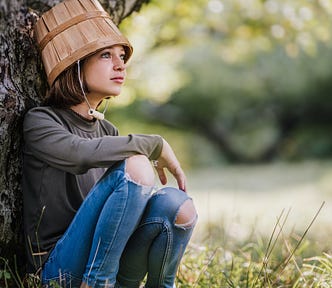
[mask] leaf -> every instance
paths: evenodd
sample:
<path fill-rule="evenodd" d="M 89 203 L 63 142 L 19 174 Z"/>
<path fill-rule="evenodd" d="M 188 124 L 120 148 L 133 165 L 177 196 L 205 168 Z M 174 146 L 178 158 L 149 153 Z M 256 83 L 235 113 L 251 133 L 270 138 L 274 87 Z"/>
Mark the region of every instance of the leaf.
<path fill-rule="evenodd" d="M 0 270 L 0 279 L 11 279 L 11 275 L 8 271 L 4 270 Z"/>

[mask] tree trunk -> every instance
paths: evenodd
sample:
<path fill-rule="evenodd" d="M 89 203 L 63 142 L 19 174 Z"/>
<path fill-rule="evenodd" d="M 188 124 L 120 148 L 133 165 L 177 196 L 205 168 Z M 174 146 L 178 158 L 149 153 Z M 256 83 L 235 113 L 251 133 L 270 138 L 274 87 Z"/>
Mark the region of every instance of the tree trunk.
<path fill-rule="evenodd" d="M 21 177 L 22 157 L 22 125 L 24 113 L 30 108 L 39 104 L 47 88 L 46 80 L 39 55 L 32 36 L 32 28 L 40 13 L 49 9 L 60 1 L 52 0 L 47 1 L 25 0 L 0 0 L 0 75 L 1 79 L 0 94 L 0 219 L 0 256 L 12 260 L 14 255 L 23 260 L 22 209 Z M 110 13 L 116 24 L 133 12 L 139 10 L 143 4 L 150 0 L 105 0 L 100 2 Z"/>

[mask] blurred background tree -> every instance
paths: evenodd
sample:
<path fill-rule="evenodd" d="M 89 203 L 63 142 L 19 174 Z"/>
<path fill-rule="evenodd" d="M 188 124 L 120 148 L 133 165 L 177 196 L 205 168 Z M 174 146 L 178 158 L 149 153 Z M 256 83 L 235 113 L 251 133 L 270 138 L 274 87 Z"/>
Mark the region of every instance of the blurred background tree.
<path fill-rule="evenodd" d="M 135 53 L 128 72 L 128 80 L 123 94 L 120 98 L 113 101 L 112 118 L 122 128 L 122 132 L 133 131 L 138 127 L 144 132 L 151 132 L 151 125 L 147 128 L 148 123 L 159 123 L 163 126 L 153 126 L 156 132 L 166 127 L 179 128 L 178 133 L 164 131 L 173 145 L 179 145 L 180 155 L 187 165 L 199 165 L 222 161 L 233 162 L 262 162 L 274 160 L 295 160 L 307 158 L 324 158 L 332 156 L 332 102 L 330 98 L 332 87 L 332 69 L 329 63 L 332 59 L 331 38 L 332 1 L 326 0 L 313 1 L 301 0 L 223 0 L 182 1 L 170 0 L 166 1 L 153 1 L 137 14 L 125 20 L 122 26 L 135 48 Z M 138 114 L 141 120 L 141 126 L 137 126 Z M 133 114 L 136 121 L 130 120 Z M 124 116 L 127 121 L 120 121 Z M 121 122 L 128 122 L 123 127 Z"/>

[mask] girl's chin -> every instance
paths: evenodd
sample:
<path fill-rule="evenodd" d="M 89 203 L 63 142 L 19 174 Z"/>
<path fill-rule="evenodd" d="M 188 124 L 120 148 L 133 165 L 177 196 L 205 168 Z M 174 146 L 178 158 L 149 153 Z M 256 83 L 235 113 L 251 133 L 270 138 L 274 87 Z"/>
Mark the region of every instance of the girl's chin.
<path fill-rule="evenodd" d="M 103 99 L 108 99 L 116 97 L 120 95 L 120 91 L 119 93 L 115 93 L 109 94 L 104 96 Z"/>
<path fill-rule="evenodd" d="M 116 91 L 113 91 L 106 96 L 108 97 L 116 97 L 120 95 L 121 94 L 121 90 L 120 89 Z"/>

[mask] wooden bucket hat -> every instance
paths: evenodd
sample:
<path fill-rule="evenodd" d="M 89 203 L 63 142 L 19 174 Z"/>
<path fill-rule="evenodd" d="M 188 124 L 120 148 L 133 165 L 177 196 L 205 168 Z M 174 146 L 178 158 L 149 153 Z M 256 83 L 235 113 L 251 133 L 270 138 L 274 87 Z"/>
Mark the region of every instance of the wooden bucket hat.
<path fill-rule="evenodd" d="M 116 44 L 123 45 L 126 52 L 125 59 L 126 63 L 132 54 L 133 49 L 127 38 L 123 36 L 108 14 L 97 0 L 65 0 L 44 13 L 36 23 L 34 30 L 35 37 L 40 49 L 43 62 L 49 85 L 52 86 L 56 78 L 65 70 L 77 61 L 99 50 Z"/>

